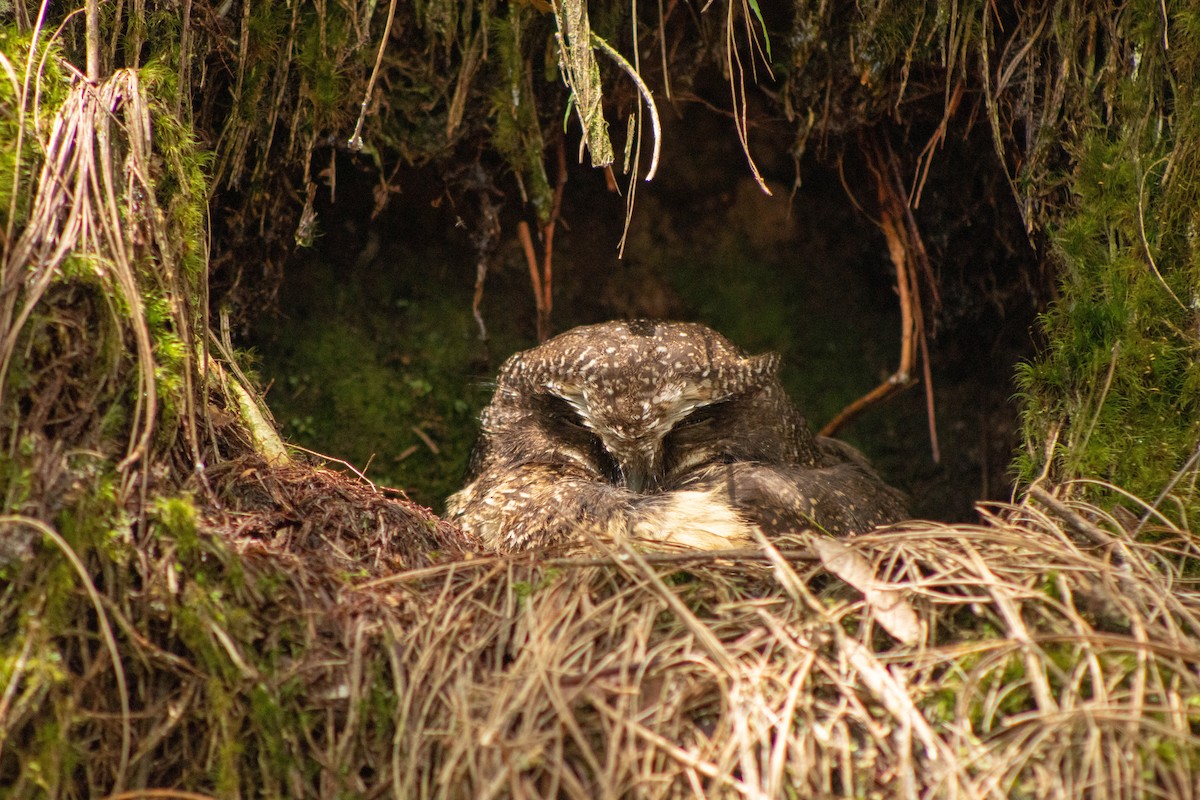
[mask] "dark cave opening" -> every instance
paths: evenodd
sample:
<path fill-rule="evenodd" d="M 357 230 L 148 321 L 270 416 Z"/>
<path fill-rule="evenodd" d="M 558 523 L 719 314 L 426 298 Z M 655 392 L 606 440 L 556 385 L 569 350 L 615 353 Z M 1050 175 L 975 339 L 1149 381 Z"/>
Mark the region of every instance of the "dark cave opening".
<path fill-rule="evenodd" d="M 624 179 L 619 193 L 608 190 L 603 172 L 574 163 L 575 144 L 567 143 L 569 175 L 555 241 L 553 332 L 614 318 L 666 318 L 707 323 L 751 352 L 780 351 L 783 383 L 815 429 L 897 369 L 901 333 L 894 274 L 885 239 L 871 217 L 869 176 L 849 142 L 826 142 L 795 164 L 791 126 L 766 120 L 751 129 L 751 152 L 774 195 L 768 196 L 754 183 L 728 117 L 692 102 L 664 115 L 664 149 L 655 181 L 638 185 L 623 258 L 617 252 L 625 216 Z M 430 168 L 399 170 L 388 204 L 372 219 L 382 189 L 376 173 L 339 153 L 334 191 L 324 186 L 317 199 L 320 236 L 288 261 L 279 290 L 279 313 L 259 316 L 244 339 L 257 353 L 267 399 L 286 438 L 353 464 L 377 482 L 406 489 L 414 499 L 440 510 L 444 496 L 458 487 L 494 373 L 508 354 L 536 343 L 534 304 L 527 265 L 515 231 L 522 201 L 516 180 L 499 168 L 490 175 L 501 226 L 488 265 L 481 310 L 489 338 L 483 342 L 471 311 L 477 263 L 478 199 Z M 1035 317 L 1044 292 L 1037 282 L 1039 256 L 1028 240 L 985 130 L 948 140 L 936 157 L 914 214 L 936 273 L 936 294 L 924 298 L 940 462 L 933 461 L 926 390 L 920 382 L 861 415 L 837 434 L 865 452 L 888 482 L 910 494 L 915 516 L 946 521 L 970 520 L 977 500 L 1008 500 L 1019 424 L 1013 377 L 1016 363 L 1033 355 Z M 909 140 L 924 141 L 915 132 L 900 133 L 896 149 L 911 160 Z"/>

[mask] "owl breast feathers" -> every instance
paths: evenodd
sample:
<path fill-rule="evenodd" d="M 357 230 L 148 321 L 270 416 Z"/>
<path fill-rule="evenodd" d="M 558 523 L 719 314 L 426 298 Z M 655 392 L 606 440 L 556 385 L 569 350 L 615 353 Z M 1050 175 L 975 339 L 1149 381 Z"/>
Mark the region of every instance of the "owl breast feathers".
<path fill-rule="evenodd" d="M 500 370 L 493 399 L 482 414 L 482 432 L 473 455 L 466 486 L 448 500 L 448 517 L 498 550 L 518 550 L 597 537 L 633 537 L 705 548 L 734 547 L 754 541 L 755 528 L 769 535 L 814 528 L 841 536 L 905 518 L 902 495 L 885 485 L 856 450 L 835 440 L 814 436 L 778 382 L 778 355 L 749 356 L 715 331 L 699 324 L 629 321 L 578 327 L 508 359 Z"/>

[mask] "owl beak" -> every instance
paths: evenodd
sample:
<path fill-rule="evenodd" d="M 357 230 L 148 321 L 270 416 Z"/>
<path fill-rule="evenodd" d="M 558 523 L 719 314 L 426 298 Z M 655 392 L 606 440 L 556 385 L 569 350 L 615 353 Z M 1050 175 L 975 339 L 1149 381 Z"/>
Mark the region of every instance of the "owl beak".
<path fill-rule="evenodd" d="M 641 494 L 654 492 L 661 486 L 661 479 L 655 458 L 653 453 L 636 453 L 630 457 L 622 458 L 618 461 L 621 476 L 625 485 L 630 491 Z"/>
<path fill-rule="evenodd" d="M 635 469 L 622 468 L 623 476 L 627 488 L 636 493 L 645 493 L 650 477 L 646 472 Z"/>

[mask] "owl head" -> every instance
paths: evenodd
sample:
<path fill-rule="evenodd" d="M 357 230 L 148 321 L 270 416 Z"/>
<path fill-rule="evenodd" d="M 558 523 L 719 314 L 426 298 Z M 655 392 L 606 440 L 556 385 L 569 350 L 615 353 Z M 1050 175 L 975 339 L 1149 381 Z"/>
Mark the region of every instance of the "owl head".
<path fill-rule="evenodd" d="M 556 439 L 572 441 L 594 468 L 613 483 L 640 493 L 658 491 L 681 469 L 717 459 L 744 460 L 748 454 L 734 451 L 747 445 L 744 432 L 777 414 L 744 419 L 756 406 L 784 401 L 776 376 L 780 362 L 776 354 L 749 356 L 717 332 L 698 324 L 637 320 L 578 327 L 506 361 L 498 380 L 497 397 L 525 398 L 525 420 L 553 428 Z M 767 450 L 779 450 L 778 436 L 792 437 L 795 431 L 775 431 L 775 443 L 767 443 Z"/>

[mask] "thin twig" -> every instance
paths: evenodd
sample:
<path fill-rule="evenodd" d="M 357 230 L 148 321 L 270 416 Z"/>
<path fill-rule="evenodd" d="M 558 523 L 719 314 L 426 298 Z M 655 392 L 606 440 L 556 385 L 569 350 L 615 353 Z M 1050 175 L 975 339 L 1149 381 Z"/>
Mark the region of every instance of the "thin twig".
<path fill-rule="evenodd" d="M 926 403 L 927 423 L 930 438 L 931 458 L 935 464 L 940 463 L 940 451 L 936 420 L 936 407 L 927 337 L 922 325 L 918 331 L 918 340 L 922 369 Z"/>
<path fill-rule="evenodd" d="M 1196 468 L 1197 464 L 1200 460 L 1200 445 L 1184 464 L 1172 477 L 1163 488 L 1139 521 L 1137 528 L 1132 532 L 1135 537 L 1140 533 L 1149 520 L 1152 514 L 1156 512 L 1158 508 L 1183 477 Z"/>
<path fill-rule="evenodd" d="M 539 342 L 544 342 L 549 338 L 551 327 L 553 268 L 553 241 L 568 178 L 564 141 L 560 136 L 557 147 L 557 160 L 558 166 L 556 182 L 550 213 L 541 227 L 541 237 L 543 244 L 543 254 L 540 272 L 537 255 L 528 223 L 524 220 L 518 221 L 518 234 L 530 273 L 531 284 L 535 299 L 537 336 Z"/>
<path fill-rule="evenodd" d="M 537 256 L 528 224 L 525 220 L 519 220 L 518 225 L 518 237 L 522 245 L 529 270 L 531 283 L 535 300 L 535 306 L 537 317 L 537 333 L 539 342 L 544 342 L 548 338 L 544 320 L 547 318 L 541 273 L 539 269 Z"/>
<path fill-rule="evenodd" d="M 369 479 L 351 463 L 342 459 L 318 452 L 293 443 L 287 446 L 319 458 L 340 464 L 348 469 L 360 479 L 370 486 L 372 490 L 378 492 L 379 490 L 376 484 Z"/>
<path fill-rule="evenodd" d="M 1112 547 L 1120 543 L 1117 539 L 1083 517 L 1057 498 L 1039 486 L 1031 486 L 1028 493 L 1051 510 L 1056 515 L 1064 521 L 1070 529 L 1097 545 L 1105 547 Z"/>
<path fill-rule="evenodd" d="M 736 133 L 752 175 L 761 190 L 768 195 L 773 194 L 762 177 L 750 152 L 748 140 L 747 99 L 745 84 L 745 72 L 737 45 L 734 21 L 734 4 L 731 0 L 727 5 L 725 32 L 726 63 L 728 70 Z M 753 70 L 755 54 L 754 42 L 752 38 L 750 56 L 751 66 Z"/>
<path fill-rule="evenodd" d="M 944 142 L 950 118 L 954 115 L 963 97 L 965 81 L 960 79 L 956 84 L 944 110 L 942 119 L 935 131 L 930 137 L 917 157 L 917 166 L 914 172 L 913 185 L 909 192 L 911 208 L 919 208 L 921 199 L 934 158 L 934 150 Z"/>
<path fill-rule="evenodd" d="M 109 654 L 116 682 L 121 714 L 121 755 L 114 782 L 114 788 L 118 793 L 124 788 L 131 751 L 131 715 L 129 695 L 119 649 L 100 595 L 87 568 L 69 543 L 57 532 L 39 520 L 17 515 L 0 516 L 0 528 L 6 525 L 16 525 L 32 528 L 51 540 L 69 562 L 77 574 L 95 609 L 102 639 Z"/>
<path fill-rule="evenodd" d="M 86 7 L 86 72 L 88 80 L 94 84 L 99 82 L 100 76 L 100 25 L 98 0 L 87 0 Z"/>
<path fill-rule="evenodd" d="M 1159 164 L 1169 159 L 1164 156 L 1151 165 L 1140 177 L 1138 192 L 1138 218 L 1140 238 L 1144 253 L 1151 268 L 1157 280 L 1179 307 L 1186 312 L 1187 308 L 1171 288 L 1159 270 L 1146 235 L 1145 216 L 1145 184 L 1150 172 Z"/>
<path fill-rule="evenodd" d="M 493 566 L 502 562 L 521 565 L 563 569 L 616 566 L 628 560 L 622 554 L 597 556 L 559 557 L 546 558 L 536 553 L 480 556 L 403 572 L 375 579 L 356 586 L 360 591 L 390 584 L 417 581 L 461 571 Z M 726 550 L 712 550 L 680 552 L 645 552 L 640 555 L 647 564 L 677 565 L 729 563 L 733 565 L 746 562 L 773 563 L 773 555 L 758 548 L 734 548 Z M 774 551 L 778 556 L 789 562 L 815 562 L 819 559 L 808 549 L 786 549 Z"/>
<path fill-rule="evenodd" d="M 216 800 L 215 796 L 189 791 L 166 788 L 149 788 L 143 789 L 123 791 L 105 796 L 102 800 L 141 800 L 145 798 L 152 800 Z"/>
<path fill-rule="evenodd" d="M 890 258 L 896 270 L 901 322 L 901 341 L 900 362 L 894 373 L 869 392 L 849 404 L 820 430 L 820 435 L 831 436 L 868 408 L 913 384 L 912 372 L 919 352 L 923 362 L 927 415 L 933 460 L 938 463 L 940 456 L 936 426 L 936 415 L 919 280 L 916 269 L 920 267 L 930 285 L 934 287 L 934 277 L 914 218 L 906 200 L 902 200 L 903 189 L 895 156 L 888 147 L 887 158 L 883 154 L 883 147 L 863 139 L 862 146 L 875 181 L 879 207 L 878 226 L 885 236 Z"/>
<path fill-rule="evenodd" d="M 614 60 L 621 69 L 626 72 L 636 85 L 644 101 L 651 118 L 652 131 L 654 140 L 651 162 L 644 180 L 648 182 L 655 177 L 659 161 L 661 138 L 661 127 L 657 109 L 650 91 L 638 73 L 621 54 L 592 32 L 591 39 L 592 44 Z"/>
<path fill-rule="evenodd" d="M 901 317 L 902 340 L 899 366 L 892 374 L 871 391 L 852 402 L 821 428 L 819 435 L 832 436 L 867 409 L 896 393 L 912 385 L 911 371 L 915 355 L 915 328 L 910 280 L 907 265 L 907 257 L 900 230 L 892 213 L 886 207 L 881 209 L 880 226 L 886 237 L 890 256 L 897 271 L 897 287 Z"/>
<path fill-rule="evenodd" d="M 360 107 L 360 111 L 353 134 L 347 142 L 348 148 L 353 152 L 360 152 L 364 147 L 361 133 L 368 107 L 381 66 L 392 26 L 396 5 L 396 0 L 390 0 L 388 15 L 374 66 Z"/>
<path fill-rule="evenodd" d="M 554 235 L 560 215 L 568 175 L 565 151 L 565 140 L 559 136 L 556 149 L 557 157 L 557 168 L 556 183 L 550 215 L 542 230 L 543 253 L 542 290 L 542 317 L 538 321 L 539 340 L 544 341 L 549 337 L 551 326 L 550 322 L 553 308 L 553 271 L 552 264 Z"/>

